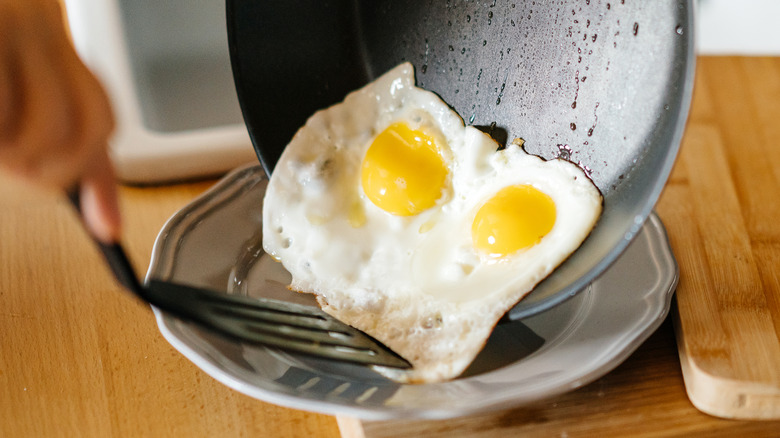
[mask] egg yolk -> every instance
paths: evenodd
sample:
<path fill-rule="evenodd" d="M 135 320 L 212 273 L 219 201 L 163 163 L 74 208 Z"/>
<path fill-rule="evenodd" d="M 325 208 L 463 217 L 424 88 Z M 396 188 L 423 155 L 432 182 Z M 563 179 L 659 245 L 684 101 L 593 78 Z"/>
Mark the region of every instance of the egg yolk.
<path fill-rule="evenodd" d="M 412 129 L 404 123 L 395 123 L 379 134 L 370 146 L 363 161 L 361 174 L 362 186 L 367 197 L 378 207 L 392 214 L 402 216 L 412 216 L 432 207 L 441 196 L 446 182 L 447 170 L 445 163 L 433 138 L 424 132 Z"/>
<path fill-rule="evenodd" d="M 550 196 L 529 185 L 515 185 L 503 188 L 479 209 L 472 224 L 472 241 L 476 248 L 493 256 L 500 257 L 511 254 L 539 243 L 544 236 L 552 229 L 556 219 L 556 205 Z"/>

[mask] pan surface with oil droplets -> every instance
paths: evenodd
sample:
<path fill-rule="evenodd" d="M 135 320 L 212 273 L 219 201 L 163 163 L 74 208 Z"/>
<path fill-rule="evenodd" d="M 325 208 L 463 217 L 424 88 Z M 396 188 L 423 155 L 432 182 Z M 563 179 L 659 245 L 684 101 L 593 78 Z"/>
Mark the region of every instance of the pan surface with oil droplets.
<path fill-rule="evenodd" d="M 316 111 L 341 101 L 347 93 L 360 87 L 401 62 L 410 61 L 415 65 L 418 86 L 437 93 L 470 124 L 482 127 L 501 142 L 523 137 L 527 151 L 548 159 L 561 157 L 581 166 L 604 195 L 604 214 L 582 247 L 509 313 L 515 319 L 542 312 L 576 294 L 608 267 L 627 246 L 653 208 L 674 162 L 687 116 L 694 72 L 692 1 L 591 0 L 478 2 L 425 0 L 314 1 L 292 4 L 227 0 L 227 14 L 229 42 L 236 86 L 245 121 L 261 162 L 269 173 L 294 132 Z"/>

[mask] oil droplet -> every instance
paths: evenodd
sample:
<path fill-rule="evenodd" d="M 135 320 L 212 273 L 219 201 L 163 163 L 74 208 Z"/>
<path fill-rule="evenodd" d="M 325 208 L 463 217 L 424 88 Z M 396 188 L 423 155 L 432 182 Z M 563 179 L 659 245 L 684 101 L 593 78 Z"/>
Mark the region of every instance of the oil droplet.
<path fill-rule="evenodd" d="M 569 146 L 568 144 L 559 144 L 557 145 L 558 151 L 554 152 L 554 156 L 561 159 L 566 160 L 570 160 L 572 155 L 572 150 Z"/>
<path fill-rule="evenodd" d="M 597 38 L 597 34 L 594 34 L 591 39 L 592 39 L 592 42 L 596 42 Z"/>
<path fill-rule="evenodd" d="M 467 15 L 466 18 L 467 23 L 471 21 L 471 16 L 469 15 Z"/>
<path fill-rule="evenodd" d="M 421 67 L 421 71 L 424 75 L 426 72 L 428 67 L 427 64 L 423 64 Z"/>
<path fill-rule="evenodd" d="M 579 92 L 580 86 L 579 70 L 578 69 L 575 73 L 575 80 L 576 86 L 575 93 L 573 101 L 576 102 L 578 99 Z"/>
<path fill-rule="evenodd" d="M 638 22 L 635 22 L 633 25 L 633 35 L 636 36 L 637 36 L 639 28 L 639 26 Z"/>
<path fill-rule="evenodd" d="M 593 132 L 595 128 L 598 123 L 598 115 L 597 111 L 600 104 L 600 102 L 596 102 L 595 109 L 594 107 L 593 113 L 594 117 L 594 121 L 592 125 L 589 129 L 587 133 L 589 137 L 593 135 Z"/>
<path fill-rule="evenodd" d="M 497 95 L 496 105 L 499 105 L 503 96 L 506 85 L 506 78 L 505 76 L 505 81 L 502 83 L 498 96 Z M 495 122 L 493 122 L 493 125 L 495 125 Z M 507 75 L 508 77 L 508 72 Z"/>
<path fill-rule="evenodd" d="M 429 317 L 424 321 L 423 326 L 424 329 L 438 329 L 442 327 L 443 323 L 443 318 L 441 314 L 437 313 L 434 317 Z M 473 271 L 473 265 L 472 267 Z"/>
<path fill-rule="evenodd" d="M 571 124 L 570 122 L 570 129 L 572 130 L 576 130 L 576 124 L 572 122 Z"/>
<path fill-rule="evenodd" d="M 679 35 L 683 35 L 684 31 L 683 32 L 683 27 L 678 25 L 675 30 L 675 32 Z"/>
<path fill-rule="evenodd" d="M 577 103 L 575 100 L 573 103 L 572 101 L 571 108 L 574 109 L 575 109 L 577 105 Z"/>
<path fill-rule="evenodd" d="M 450 44 L 448 48 L 449 50 L 450 51 L 454 51 L 454 47 L 451 45 Z"/>

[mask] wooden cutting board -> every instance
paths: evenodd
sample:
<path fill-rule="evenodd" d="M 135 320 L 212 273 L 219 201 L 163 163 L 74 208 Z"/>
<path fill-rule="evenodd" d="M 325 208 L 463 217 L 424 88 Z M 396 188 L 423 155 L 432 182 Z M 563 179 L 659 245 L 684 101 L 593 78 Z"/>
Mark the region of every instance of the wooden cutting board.
<path fill-rule="evenodd" d="M 692 404 L 701 411 L 717 417 L 741 419 L 780 419 L 780 58 L 699 57 L 691 115 L 677 162 L 657 209 L 669 232 L 670 241 L 680 267 L 680 281 L 672 313 L 685 389 Z M 643 348 L 617 371 L 578 391 L 540 405 L 447 421 L 371 422 L 338 418 L 343 437 L 370 438 L 401 436 L 452 437 L 466 431 L 464 436 L 497 437 L 514 433 L 548 436 L 556 430 L 576 431 L 577 425 L 568 420 L 566 412 L 602 416 L 606 431 L 612 436 L 622 430 L 630 436 L 653 433 L 651 411 L 688 419 L 696 415 L 665 399 L 662 391 L 675 392 L 673 385 L 652 392 L 651 387 L 677 381 L 679 370 L 663 368 L 667 362 L 653 360 Z M 680 420 L 677 429 L 703 433 L 714 428 L 728 435 L 728 428 L 752 423 L 720 422 L 696 430 L 696 419 L 688 423 Z M 611 405 L 604 397 L 607 390 L 620 391 L 621 405 Z M 643 402 L 632 400 L 631 392 L 656 399 Z M 645 431 L 637 423 L 637 416 L 645 416 L 649 425 Z M 654 347 L 663 342 L 663 333 L 648 340 Z M 586 433 L 598 434 L 591 423 Z M 747 433 L 749 429 L 732 429 L 737 434 Z"/>
<path fill-rule="evenodd" d="M 676 168 L 658 209 L 668 229 L 672 245 L 683 274 L 677 291 L 676 326 L 678 346 L 687 392 L 694 405 L 702 411 L 725 418 L 780 419 L 780 123 L 780 58 L 700 58 L 691 117 Z"/>

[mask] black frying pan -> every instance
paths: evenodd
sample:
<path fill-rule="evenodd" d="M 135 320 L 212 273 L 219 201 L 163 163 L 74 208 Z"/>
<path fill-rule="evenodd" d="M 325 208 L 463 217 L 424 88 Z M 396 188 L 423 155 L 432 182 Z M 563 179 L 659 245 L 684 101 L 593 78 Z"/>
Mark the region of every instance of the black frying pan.
<path fill-rule="evenodd" d="M 513 320 L 544 311 L 582 290 L 616 259 L 640 228 L 657 201 L 676 157 L 689 107 L 694 71 L 692 0 L 564 0 L 560 1 L 354 0 L 313 0 L 283 1 L 227 0 L 227 23 L 230 53 L 239 102 L 257 155 L 269 175 L 284 147 L 312 113 L 342 100 L 348 94 L 403 61 L 411 61 L 416 66 L 417 85 L 437 93 L 468 122 L 488 130 L 499 142 L 522 136 L 527 151 L 545 158 L 564 157 L 582 166 L 605 196 L 603 217 L 581 248 L 508 313 Z"/>

